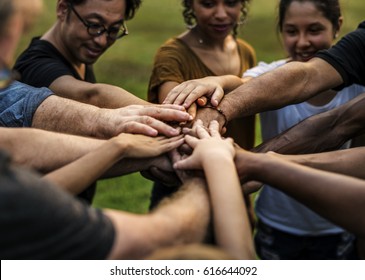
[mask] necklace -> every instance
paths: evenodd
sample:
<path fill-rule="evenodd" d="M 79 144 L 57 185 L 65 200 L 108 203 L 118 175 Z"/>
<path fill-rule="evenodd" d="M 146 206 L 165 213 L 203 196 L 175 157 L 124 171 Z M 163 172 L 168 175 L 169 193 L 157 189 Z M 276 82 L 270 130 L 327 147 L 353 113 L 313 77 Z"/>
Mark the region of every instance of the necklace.
<path fill-rule="evenodd" d="M 196 27 L 195 27 L 190 30 L 192 42 L 191 40 L 189 44 L 194 51 L 202 62 L 216 75 L 226 75 L 228 74 L 239 75 L 240 66 L 240 62 L 238 57 L 237 56 L 237 43 L 234 39 L 229 36 L 223 39 L 225 42 L 219 42 L 216 40 L 210 39 Z M 233 61 L 237 57 L 238 59 L 237 61 Z M 223 46 L 219 45 L 223 43 Z"/>

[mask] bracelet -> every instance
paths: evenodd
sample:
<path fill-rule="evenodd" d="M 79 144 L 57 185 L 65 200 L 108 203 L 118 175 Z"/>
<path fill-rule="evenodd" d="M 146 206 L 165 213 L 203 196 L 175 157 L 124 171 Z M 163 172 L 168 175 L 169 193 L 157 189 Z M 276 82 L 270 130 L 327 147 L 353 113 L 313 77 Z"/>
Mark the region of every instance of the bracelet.
<path fill-rule="evenodd" d="M 224 123 L 223 127 L 225 127 L 227 125 L 228 121 L 228 120 L 225 114 L 221 108 L 212 106 L 210 105 L 206 105 L 201 108 L 208 108 L 216 110 L 216 111 L 222 115 L 224 119 Z"/>

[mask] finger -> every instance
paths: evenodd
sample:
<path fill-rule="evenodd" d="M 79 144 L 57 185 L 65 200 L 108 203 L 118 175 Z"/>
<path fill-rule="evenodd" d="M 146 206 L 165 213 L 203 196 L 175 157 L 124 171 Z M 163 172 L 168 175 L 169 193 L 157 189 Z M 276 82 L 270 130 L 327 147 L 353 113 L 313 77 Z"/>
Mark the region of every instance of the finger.
<path fill-rule="evenodd" d="M 194 149 L 197 145 L 199 141 L 199 139 L 193 136 L 187 135 L 185 135 L 184 140 L 185 138 L 185 143 L 187 143 L 190 147 Z"/>
<path fill-rule="evenodd" d="M 205 95 L 210 95 L 210 93 L 208 87 L 204 86 L 196 86 L 186 98 L 185 100 L 184 107 L 189 106 L 200 98 L 206 99 Z"/>
<path fill-rule="evenodd" d="M 169 140 L 166 144 L 163 145 L 162 149 L 162 153 L 164 153 L 172 150 L 177 148 L 183 144 L 184 144 L 185 141 L 183 135 L 181 135 L 177 138 L 173 140 Z"/>
<path fill-rule="evenodd" d="M 223 98 L 224 96 L 224 90 L 222 88 L 218 87 L 219 88 L 216 88 L 211 98 L 211 104 L 216 107 L 217 107 Z"/>
<path fill-rule="evenodd" d="M 163 104 L 174 104 L 176 99 L 180 94 L 183 89 L 187 86 L 185 85 L 187 84 L 183 83 L 179 85 L 178 85 L 171 90 L 167 95 L 164 101 L 163 100 Z"/>
<path fill-rule="evenodd" d="M 196 87 L 194 83 L 190 82 L 191 83 L 186 83 L 186 86 L 182 89 L 181 90 L 179 94 L 176 98 L 174 102 L 176 104 L 180 104 L 184 106 L 186 108 L 190 107 L 191 104 L 186 104 L 186 98 L 194 92 L 195 88 Z"/>
<path fill-rule="evenodd" d="M 154 105 L 149 105 L 147 106 L 155 107 L 159 107 L 167 109 L 171 109 L 183 111 L 184 111 L 185 113 L 186 109 L 184 106 L 176 104 L 152 104 Z"/>
<path fill-rule="evenodd" d="M 146 107 L 140 110 L 138 115 L 143 116 L 149 116 L 159 120 L 166 121 L 182 122 L 186 121 L 190 121 L 193 119 L 185 110 L 184 108 L 184 111 L 174 109 L 170 109 L 165 107 L 159 106 L 153 106 L 149 107 Z"/>
<path fill-rule="evenodd" d="M 173 166 L 176 169 L 180 170 L 193 169 L 192 167 L 194 162 L 193 161 L 191 157 L 186 157 L 188 158 L 182 159 L 181 160 L 174 163 Z"/>
<path fill-rule="evenodd" d="M 216 120 L 212 120 L 209 125 L 209 132 L 212 137 L 219 138 L 217 137 L 221 138 L 221 135 L 219 131 L 219 124 Z"/>
<path fill-rule="evenodd" d="M 197 104 L 202 107 L 206 105 L 207 103 L 207 97 L 205 96 L 203 96 L 197 99 Z"/>
<path fill-rule="evenodd" d="M 190 116 L 192 116 L 193 119 L 195 119 L 197 111 L 197 107 L 196 103 L 193 103 L 187 110 Z"/>
<path fill-rule="evenodd" d="M 176 149 L 174 149 L 169 152 L 169 156 L 172 162 L 173 163 L 174 163 L 180 160 L 181 158 L 181 156 L 178 150 Z"/>
<path fill-rule="evenodd" d="M 122 131 L 118 132 L 137 134 L 141 134 L 154 137 L 158 135 L 159 131 L 154 128 L 150 126 L 139 122 L 134 120 L 131 120 L 124 124 L 123 123 Z"/>
<path fill-rule="evenodd" d="M 202 125 L 198 124 L 196 127 L 196 133 L 199 139 L 203 139 L 211 137 L 210 136 L 210 135 L 207 129 L 207 128 Z"/>
<path fill-rule="evenodd" d="M 124 132 L 138 134 L 138 133 L 150 136 L 157 136 L 158 134 L 162 134 L 167 136 L 170 137 L 174 136 L 179 135 L 180 131 L 179 129 L 174 128 L 167 124 L 161 121 L 148 116 L 140 116 L 134 118 L 130 121 L 125 124 L 124 125 L 125 129 Z"/>

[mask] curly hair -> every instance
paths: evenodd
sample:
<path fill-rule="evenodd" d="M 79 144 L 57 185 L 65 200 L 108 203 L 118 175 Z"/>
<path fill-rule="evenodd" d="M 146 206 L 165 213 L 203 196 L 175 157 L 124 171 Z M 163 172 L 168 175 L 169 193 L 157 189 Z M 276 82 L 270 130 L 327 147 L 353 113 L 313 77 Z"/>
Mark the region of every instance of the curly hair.
<path fill-rule="evenodd" d="M 194 13 L 192 9 L 192 5 L 194 0 L 182 0 L 183 12 L 182 12 L 185 24 L 189 29 L 193 27 L 196 23 L 196 19 Z M 248 13 L 248 8 L 250 0 L 240 0 L 240 1 L 242 5 L 241 10 L 241 14 L 240 19 L 234 27 L 233 31 L 233 35 L 236 36 L 238 32 L 238 29 L 239 25 L 243 25 L 246 22 Z"/>
<path fill-rule="evenodd" d="M 140 7 L 142 0 L 125 0 L 126 4 L 125 20 L 129 20 L 133 18 L 138 8 Z M 82 4 L 86 2 L 88 0 L 66 0 L 66 2 L 76 6 Z"/>

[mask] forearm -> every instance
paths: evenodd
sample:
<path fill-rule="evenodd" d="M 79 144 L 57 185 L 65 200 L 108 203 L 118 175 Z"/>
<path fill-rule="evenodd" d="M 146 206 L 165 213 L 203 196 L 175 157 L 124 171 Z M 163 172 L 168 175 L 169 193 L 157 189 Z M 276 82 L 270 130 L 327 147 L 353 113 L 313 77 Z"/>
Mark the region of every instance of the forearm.
<path fill-rule="evenodd" d="M 322 153 L 309 154 L 299 155 L 287 155 L 273 154 L 273 155 L 286 160 L 313 168 L 336 173 L 350 176 L 362 179 L 365 179 L 365 147 L 358 147 L 360 148 L 355 148 Z"/>
<path fill-rule="evenodd" d="M 337 108 L 311 117 L 303 121 L 275 137 L 263 143 L 251 151 L 260 152 L 274 151 L 282 154 L 315 153 L 334 150 L 339 148 L 347 141 L 356 136 L 360 135 L 365 132 L 364 119 L 365 121 L 365 112 L 363 109 L 365 105 L 365 94 L 362 95 Z"/>
<path fill-rule="evenodd" d="M 256 154 L 256 160 L 251 164 L 246 161 L 246 167 L 251 178 L 264 182 L 286 193 L 324 217 L 355 234 L 361 237 L 365 237 L 365 222 L 363 218 L 363 212 L 365 205 L 365 185 L 364 181 L 354 178 L 346 176 L 314 169 L 289 162 L 267 154 Z"/>
<path fill-rule="evenodd" d="M 235 89 L 243 84 L 243 79 L 235 75 L 226 75 L 222 76 L 217 76 L 215 77 L 219 83 L 226 93 L 227 93 Z"/>
<path fill-rule="evenodd" d="M 18 128 L 1 128 L 2 132 L 0 135 L 0 143 L 1 147 L 9 152 L 12 156 L 13 162 L 36 170 L 42 173 L 47 173 L 63 166 L 73 161 L 100 146 L 105 141 L 101 140 L 51 132 L 38 129 Z"/>
<path fill-rule="evenodd" d="M 42 103 L 37 109 L 33 117 L 32 127 L 46 130 L 66 133 L 85 136 L 91 136 L 93 137 L 99 134 L 97 130 L 96 124 L 101 123 L 98 117 L 100 114 L 100 108 L 90 105 L 85 104 L 72 100 L 56 96 L 50 96 L 42 102 Z"/>
<path fill-rule="evenodd" d="M 341 80 L 338 73 L 328 64 L 320 59 L 314 59 L 309 63 L 291 62 L 279 67 L 245 83 L 225 96 L 220 106 L 230 120 L 234 118 L 253 115 L 260 112 L 280 108 L 286 105 L 305 101 L 317 93 L 336 86 L 340 84 Z"/>
<path fill-rule="evenodd" d="M 255 256 L 250 225 L 248 219 L 248 214 L 241 190 L 241 187 L 233 160 L 229 158 L 220 157 L 218 158 L 210 157 L 203 162 L 204 171 L 207 179 L 213 212 L 213 216 L 216 240 L 218 245 L 237 259 L 254 259 Z M 219 162 L 219 164 L 212 164 L 212 162 Z"/>
<path fill-rule="evenodd" d="M 91 95 L 88 103 L 102 108 L 109 108 L 111 109 L 123 107 L 131 105 L 146 105 L 150 104 L 150 103 L 119 87 L 107 84 L 103 84 L 99 83 L 100 84 L 93 84 L 91 92 L 95 93 Z"/>
<path fill-rule="evenodd" d="M 197 243 L 202 241 L 206 233 L 208 223 L 210 214 L 208 197 L 202 179 L 193 179 L 185 184 L 172 198 L 165 200 L 151 215 L 139 215 L 115 213 L 115 211 L 106 213 L 111 217 L 117 233 L 113 248 L 110 254 L 109 258 L 135 259 L 143 258 L 156 249 L 166 246 L 188 243 Z"/>
<path fill-rule="evenodd" d="M 68 191 L 73 194 L 78 194 L 81 192 L 96 180 L 100 178 L 106 171 L 122 157 L 124 150 L 123 146 L 116 143 L 112 139 L 105 143 L 99 148 L 94 150 L 82 157 L 65 166 L 46 175 L 43 178 Z"/>

